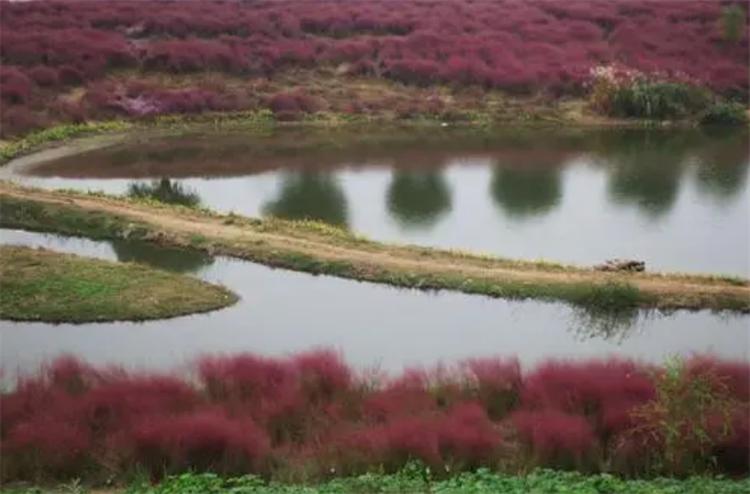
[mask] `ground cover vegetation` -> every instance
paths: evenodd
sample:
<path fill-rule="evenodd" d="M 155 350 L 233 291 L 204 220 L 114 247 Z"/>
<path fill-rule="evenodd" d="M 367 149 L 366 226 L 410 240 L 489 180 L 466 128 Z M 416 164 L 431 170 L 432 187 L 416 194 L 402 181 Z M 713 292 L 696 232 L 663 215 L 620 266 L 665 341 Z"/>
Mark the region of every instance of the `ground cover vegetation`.
<path fill-rule="evenodd" d="M 430 115 L 445 120 L 465 118 L 480 108 L 491 113 L 510 103 L 495 93 L 536 101 L 549 102 L 592 95 L 593 108 L 609 116 L 666 119 L 696 118 L 730 109 L 733 116 L 744 115 L 748 91 L 747 2 L 694 0 L 612 2 L 604 0 L 473 1 L 418 1 L 410 2 L 347 0 L 248 2 L 204 1 L 51 1 L 2 3 L 0 46 L 2 101 L 2 136 L 11 136 L 60 123 L 213 111 L 270 110 L 276 119 L 287 120 L 322 111 L 354 115 L 388 113 L 398 116 Z M 512 108 L 518 120 L 524 115 L 523 106 Z M 726 121 L 710 117 L 709 122 Z"/>
<path fill-rule="evenodd" d="M 196 279 L 157 270 L 133 263 L 115 263 L 38 249 L 0 245 L 0 319 L 24 320 L 54 322 L 82 322 L 120 320 L 140 320 L 162 318 L 217 309 L 234 303 L 237 299 L 231 292 Z"/>
<path fill-rule="evenodd" d="M 622 482 L 605 475 L 586 480 L 576 475 L 544 473 L 529 480 L 493 476 L 490 472 L 519 475 L 541 467 L 591 474 L 608 473 L 620 477 L 683 476 L 712 474 L 747 475 L 750 364 L 700 356 L 656 366 L 616 358 L 574 361 L 548 360 L 524 370 L 514 358 L 478 358 L 427 369 L 409 369 L 396 376 L 374 370 L 355 371 L 336 352 L 320 349 L 276 359 L 252 354 L 202 357 L 176 373 L 150 373 L 92 366 L 68 356 L 45 364 L 38 372 L 21 376 L 1 396 L 2 481 L 62 481 L 79 477 L 89 482 L 127 483 L 138 476 L 152 481 L 183 472 L 210 472 L 224 476 L 254 474 L 253 486 L 269 480 L 281 482 L 320 482 L 330 478 L 402 471 L 416 460 L 425 466 L 415 482 L 445 479 L 445 489 L 483 478 L 491 485 L 549 482 L 613 485 Z M 213 490 L 159 490 L 155 492 L 218 492 L 217 486 L 228 485 L 214 477 L 189 476 L 170 480 L 167 485 L 204 485 Z M 387 477 L 375 476 L 349 482 L 388 488 Z"/>
<path fill-rule="evenodd" d="M 389 245 L 369 240 L 340 228 L 320 222 L 248 218 L 233 214 L 223 215 L 193 207 L 167 204 L 148 198 L 119 198 L 98 194 L 37 190 L 0 182 L 0 226 L 103 239 L 137 239 L 174 247 L 232 256 L 282 268 L 424 290 L 445 289 L 508 299 L 536 299 L 567 302 L 589 314 L 621 319 L 639 309 L 707 309 L 744 312 L 750 310 L 747 280 L 713 276 L 651 273 L 607 272 L 552 263 L 515 260 L 421 247 Z"/>
<path fill-rule="evenodd" d="M 342 477 L 319 483 L 309 484 L 297 484 L 270 482 L 251 474 L 236 477 L 226 478 L 210 473 L 187 473 L 169 477 L 154 485 L 139 478 L 124 488 L 110 488 L 106 492 L 122 492 L 128 494 L 251 494 L 444 494 L 461 493 L 484 494 L 513 493 L 555 494 L 610 494 L 614 493 L 635 494 L 745 494 L 750 488 L 750 480 L 715 477 L 691 477 L 687 479 L 663 478 L 644 480 L 623 479 L 609 474 L 582 475 L 576 472 L 568 472 L 545 469 L 538 469 L 526 475 L 510 475 L 493 472 L 484 468 L 447 478 L 435 478 L 429 468 L 414 461 L 395 474 L 369 473 L 351 477 Z M 27 487 L 15 486 L 2 491 L 8 494 L 84 494 L 88 492 L 101 493 L 99 489 L 91 489 L 77 479 L 57 486 L 41 487 Z"/>

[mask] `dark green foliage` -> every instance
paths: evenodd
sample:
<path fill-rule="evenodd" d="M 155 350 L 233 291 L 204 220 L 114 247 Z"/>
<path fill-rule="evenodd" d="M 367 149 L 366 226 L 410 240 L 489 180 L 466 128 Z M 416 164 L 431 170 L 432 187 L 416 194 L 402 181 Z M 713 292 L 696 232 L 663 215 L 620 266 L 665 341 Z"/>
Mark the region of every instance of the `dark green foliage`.
<path fill-rule="evenodd" d="M 200 198 L 196 193 L 187 189 L 177 181 L 173 181 L 167 178 L 163 178 L 149 183 L 134 183 L 129 186 L 128 192 L 128 196 L 135 198 L 139 198 L 150 199 L 165 203 L 181 205 L 189 207 L 194 207 L 200 205 Z"/>
<path fill-rule="evenodd" d="M 213 474 L 195 474 L 189 473 L 169 478 L 154 487 L 147 482 L 136 482 L 127 490 L 127 494 L 218 494 L 222 493 L 287 494 L 343 494 L 410 493 L 415 494 L 438 493 L 442 494 L 457 493 L 488 494 L 521 493 L 550 494 L 708 494 L 743 494 L 750 490 L 750 479 L 733 480 L 724 478 L 694 477 L 682 480 L 662 478 L 651 480 L 625 480 L 605 474 L 587 476 L 578 473 L 549 470 L 536 470 L 526 476 L 512 476 L 492 473 L 484 468 L 445 480 L 433 480 L 430 471 L 424 467 L 413 464 L 394 474 L 367 474 L 356 477 L 334 479 L 316 486 L 269 483 L 253 475 L 225 479 Z M 36 494 L 44 491 L 35 489 L 8 490 L 8 494 Z M 65 492 L 86 492 L 81 490 L 66 489 Z"/>
<path fill-rule="evenodd" d="M 702 116 L 700 122 L 703 125 L 745 125 L 749 122 L 746 108 L 742 104 L 731 102 L 720 102 L 713 105 L 706 110 Z"/>
<path fill-rule="evenodd" d="M 637 118 L 661 120 L 685 118 L 703 111 L 710 105 L 710 93 L 704 89 L 685 84 L 666 82 L 644 82 L 637 82 L 630 86 L 618 88 L 613 97 L 610 110 L 613 116 L 628 118 Z"/>
<path fill-rule="evenodd" d="M 726 42 L 736 43 L 740 41 L 744 34 L 746 22 L 747 22 L 745 10 L 737 4 L 733 4 L 722 8 L 721 19 L 722 36 Z"/>

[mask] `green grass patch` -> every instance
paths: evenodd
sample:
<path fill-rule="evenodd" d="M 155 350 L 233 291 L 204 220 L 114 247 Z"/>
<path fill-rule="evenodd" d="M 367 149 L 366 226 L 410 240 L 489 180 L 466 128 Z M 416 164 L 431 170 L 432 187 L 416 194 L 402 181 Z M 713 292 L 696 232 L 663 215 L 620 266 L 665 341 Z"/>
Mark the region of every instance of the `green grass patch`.
<path fill-rule="evenodd" d="M 109 214 L 70 208 L 63 206 L 53 205 L 3 196 L 0 200 L 0 225 L 4 228 L 29 230 L 34 231 L 56 233 L 72 236 L 81 236 L 99 240 L 117 238 L 126 236 L 130 238 L 141 238 L 146 235 L 147 230 L 145 226 L 135 224 Z"/>
<path fill-rule="evenodd" d="M 238 298 L 226 289 L 189 277 L 158 270 L 134 263 L 115 263 L 44 250 L 12 246 L 0 246 L 0 319 L 79 323 L 97 321 L 156 319 L 217 309 L 234 303 Z"/>
<path fill-rule="evenodd" d="M 483 469 L 443 479 L 435 479 L 429 470 L 419 466 L 410 465 L 395 474 L 365 474 L 357 477 L 335 478 L 320 484 L 289 484 L 269 482 L 252 475 L 233 478 L 223 478 L 214 474 L 202 474 L 188 473 L 168 478 L 157 485 L 152 485 L 145 481 L 137 481 L 125 489 L 115 489 L 110 492 L 123 492 L 129 494 L 401 494 L 516 494 L 706 494 L 744 494 L 750 491 L 750 480 L 704 477 L 692 477 L 684 479 L 660 478 L 646 480 L 623 479 L 607 474 L 591 475 L 550 470 L 536 470 L 525 476 L 505 475 Z M 1 490 L 7 494 L 84 493 L 90 492 L 78 482 L 53 488 L 12 488 Z"/>
<path fill-rule="evenodd" d="M 85 135 L 109 132 L 119 132 L 129 130 L 133 127 L 133 124 L 125 121 L 113 120 L 114 121 L 94 122 L 89 122 L 77 124 L 65 124 L 33 132 L 14 140 L 0 146 L 0 163 L 6 162 L 20 155 L 30 151 L 48 143 L 64 141 L 73 138 Z"/>

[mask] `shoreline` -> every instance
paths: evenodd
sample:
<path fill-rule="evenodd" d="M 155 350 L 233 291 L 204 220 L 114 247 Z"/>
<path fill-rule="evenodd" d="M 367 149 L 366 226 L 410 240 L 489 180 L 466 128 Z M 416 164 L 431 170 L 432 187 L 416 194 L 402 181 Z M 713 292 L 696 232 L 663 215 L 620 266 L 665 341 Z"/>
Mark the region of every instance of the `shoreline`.
<path fill-rule="evenodd" d="M 421 115 L 403 119 L 385 115 L 353 115 L 329 112 L 321 112 L 305 115 L 298 120 L 286 121 L 277 119 L 270 110 L 227 112 L 180 115 L 163 115 L 150 119 L 92 121 L 79 124 L 62 124 L 29 133 L 20 137 L 0 142 L 0 168 L 29 155 L 64 148 L 83 139 L 110 137 L 118 143 L 142 132 L 157 132 L 165 136 L 209 129 L 228 131 L 266 131 L 283 128 L 298 129 L 354 129 L 375 126 L 381 129 L 390 127 L 394 128 L 425 129 L 448 127 L 486 132 L 511 128 L 526 129 L 636 129 L 697 128 L 701 127 L 696 121 L 688 120 L 662 121 L 638 119 L 617 119 L 606 117 L 562 116 L 558 118 L 542 117 L 530 119 L 518 114 L 516 120 L 501 120 L 494 118 L 491 113 L 473 112 L 467 119 L 447 122 L 430 115 Z"/>

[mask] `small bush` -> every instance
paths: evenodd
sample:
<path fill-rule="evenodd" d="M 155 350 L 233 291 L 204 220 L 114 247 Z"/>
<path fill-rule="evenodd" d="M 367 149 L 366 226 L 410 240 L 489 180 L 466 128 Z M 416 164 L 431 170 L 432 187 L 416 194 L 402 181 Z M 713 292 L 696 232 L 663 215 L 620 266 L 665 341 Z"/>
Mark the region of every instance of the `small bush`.
<path fill-rule="evenodd" d="M 731 102 L 720 102 L 712 105 L 704 112 L 700 120 L 701 125 L 747 125 L 748 121 L 748 115 L 747 110 L 742 104 Z"/>
<path fill-rule="evenodd" d="M 710 102 L 709 94 L 706 90 L 685 84 L 669 82 L 637 82 L 631 86 L 618 89 L 613 96 L 611 104 L 611 114 L 618 117 L 654 119 L 660 120 L 682 118 L 697 114 L 705 110 Z"/>

